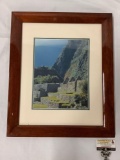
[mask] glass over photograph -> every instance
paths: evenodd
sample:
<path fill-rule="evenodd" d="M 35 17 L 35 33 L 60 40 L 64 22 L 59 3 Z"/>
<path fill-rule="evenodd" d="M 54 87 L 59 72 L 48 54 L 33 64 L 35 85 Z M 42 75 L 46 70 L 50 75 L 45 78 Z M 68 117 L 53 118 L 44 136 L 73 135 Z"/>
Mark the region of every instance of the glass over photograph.
<path fill-rule="evenodd" d="M 52 39 L 34 38 L 34 47 L 33 78 L 32 109 L 41 110 L 45 109 L 50 110 L 86 110 L 90 109 L 89 104 L 89 69 L 90 39 L 85 38 L 77 39 Z"/>

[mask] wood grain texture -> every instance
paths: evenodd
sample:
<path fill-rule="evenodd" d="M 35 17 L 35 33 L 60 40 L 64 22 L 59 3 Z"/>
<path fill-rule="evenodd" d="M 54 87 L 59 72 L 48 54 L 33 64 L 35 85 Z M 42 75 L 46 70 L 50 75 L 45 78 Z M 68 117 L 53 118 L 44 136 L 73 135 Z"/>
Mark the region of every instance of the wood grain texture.
<path fill-rule="evenodd" d="M 113 37 L 112 18 L 112 14 L 108 13 L 52 13 L 46 12 L 48 13 L 40 12 L 13 12 L 12 15 L 11 33 L 10 52 L 10 61 L 9 90 L 8 109 L 7 132 L 7 136 L 12 137 L 115 137 L 115 128 L 114 107 L 114 80 L 113 57 Z M 100 127 L 98 126 L 50 126 L 44 125 L 46 126 L 34 125 L 19 125 L 19 112 L 20 108 L 19 104 L 20 100 L 21 68 L 21 60 L 22 52 L 21 54 L 22 31 L 22 22 L 27 23 L 72 23 L 74 24 L 79 23 L 84 24 L 82 23 L 89 24 L 102 24 L 102 69 L 103 81 L 102 85 L 104 89 L 103 92 L 103 117 L 104 125 Z"/>

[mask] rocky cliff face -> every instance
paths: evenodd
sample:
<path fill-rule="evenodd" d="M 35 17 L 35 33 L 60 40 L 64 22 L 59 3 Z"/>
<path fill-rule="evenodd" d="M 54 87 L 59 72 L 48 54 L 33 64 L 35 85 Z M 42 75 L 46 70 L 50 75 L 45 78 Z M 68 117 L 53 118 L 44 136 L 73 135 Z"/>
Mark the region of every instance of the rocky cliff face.
<path fill-rule="evenodd" d="M 62 52 L 53 66 L 53 67 L 58 73 L 62 78 L 63 76 L 64 81 L 68 80 L 71 81 L 73 79 L 86 79 L 88 78 L 89 60 L 89 40 L 87 39 L 83 39 L 81 40 L 69 40 L 67 45 L 63 50 Z"/>
<path fill-rule="evenodd" d="M 77 49 L 81 42 L 80 40 L 75 40 L 77 41 L 73 40 L 69 40 L 67 45 L 66 46 L 63 50 L 59 57 L 58 58 L 53 66 L 54 69 L 58 72 L 60 76 L 64 78 L 64 76 L 66 72 L 69 68 L 71 63 L 71 59 L 72 60 L 75 53 Z"/>

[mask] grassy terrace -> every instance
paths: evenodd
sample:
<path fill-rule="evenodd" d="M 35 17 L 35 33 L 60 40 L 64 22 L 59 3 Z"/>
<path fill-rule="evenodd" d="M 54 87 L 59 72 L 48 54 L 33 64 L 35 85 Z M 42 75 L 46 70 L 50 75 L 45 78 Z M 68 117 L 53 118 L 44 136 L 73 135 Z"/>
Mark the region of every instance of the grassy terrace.
<path fill-rule="evenodd" d="M 33 109 L 44 109 L 48 108 L 48 106 L 44 104 L 39 104 L 35 103 L 37 104 L 33 104 Z"/>
<path fill-rule="evenodd" d="M 38 104 L 40 103 L 36 104 L 38 103 L 34 104 L 33 105 L 33 109 L 48 109 L 48 106 L 43 104 Z M 69 103 L 61 102 L 62 101 L 56 103 L 62 103 L 62 108 L 67 108 L 71 106 Z"/>
<path fill-rule="evenodd" d="M 56 103 L 61 104 L 59 105 L 63 108 L 69 108 L 70 107 L 71 109 L 71 104 L 67 101 L 63 101 L 58 98 L 57 99 L 57 95 L 58 91 L 57 93 L 50 93 L 51 95 L 43 98 L 54 103 Z M 33 103 L 33 109 L 46 109 L 49 107 L 47 105 L 39 103 L 35 103 L 34 105 Z M 64 95 L 66 95 L 67 97 L 67 95 L 71 97 L 75 96 L 75 95 L 79 93 L 75 92 L 71 93 L 59 92 L 59 94 Z"/>
<path fill-rule="evenodd" d="M 73 92 L 69 93 L 68 91 L 68 93 L 64 92 L 56 92 L 54 93 L 50 92 L 48 93 L 52 95 L 50 97 L 54 96 L 54 97 L 58 95 L 58 94 L 61 95 L 59 94 L 66 95 L 75 96 L 76 94 L 79 95 L 81 93 L 77 92 Z"/>
<path fill-rule="evenodd" d="M 50 96 L 52 97 L 44 97 L 44 98 L 49 100 L 50 101 L 57 103 L 70 103 L 67 101 L 62 101 L 56 97 L 54 96 Z"/>
<path fill-rule="evenodd" d="M 52 101 L 56 102 L 60 100 L 55 96 L 51 96 L 49 97 L 44 97 L 44 99 L 49 99 L 47 100 Z"/>
<path fill-rule="evenodd" d="M 43 97 L 46 99 L 54 103 L 62 104 L 63 108 L 69 106 L 70 106 L 69 102 L 65 101 L 61 101 L 61 100 L 54 96 L 49 96 L 51 97 Z M 47 105 L 38 103 L 34 103 L 36 104 L 33 104 L 33 109 L 46 109 L 49 107 Z"/>

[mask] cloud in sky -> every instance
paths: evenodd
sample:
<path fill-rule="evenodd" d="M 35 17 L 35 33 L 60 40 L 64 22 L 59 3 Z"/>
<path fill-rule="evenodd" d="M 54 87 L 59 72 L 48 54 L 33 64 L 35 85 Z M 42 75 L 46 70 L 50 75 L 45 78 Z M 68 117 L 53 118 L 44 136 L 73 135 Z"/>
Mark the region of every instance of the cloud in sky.
<path fill-rule="evenodd" d="M 35 41 L 35 46 L 48 46 L 59 45 L 63 45 L 67 44 L 68 40 L 66 39 L 40 39 L 36 38 Z"/>

